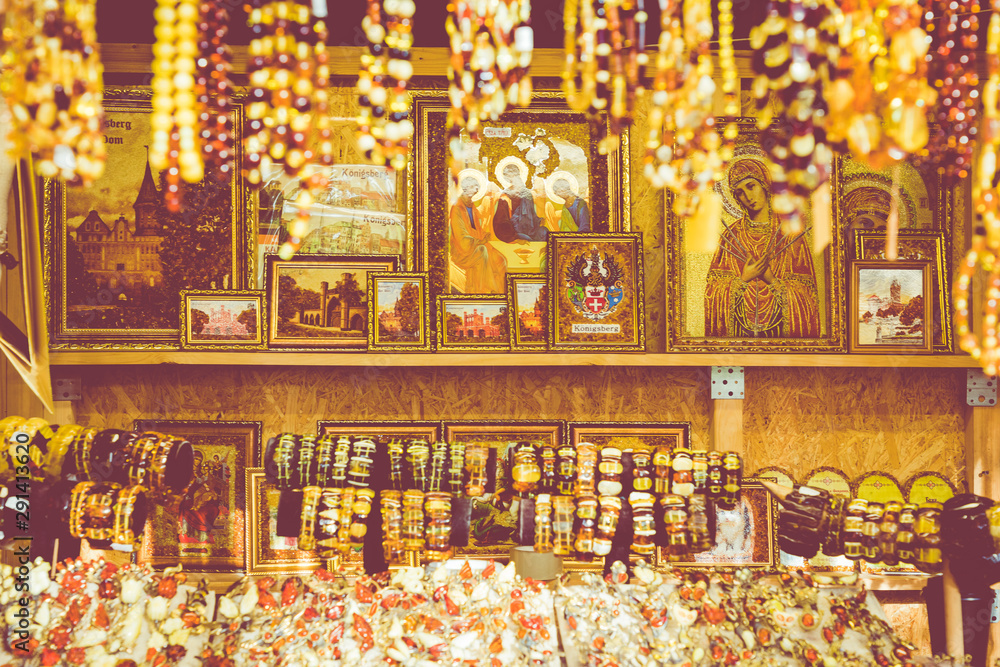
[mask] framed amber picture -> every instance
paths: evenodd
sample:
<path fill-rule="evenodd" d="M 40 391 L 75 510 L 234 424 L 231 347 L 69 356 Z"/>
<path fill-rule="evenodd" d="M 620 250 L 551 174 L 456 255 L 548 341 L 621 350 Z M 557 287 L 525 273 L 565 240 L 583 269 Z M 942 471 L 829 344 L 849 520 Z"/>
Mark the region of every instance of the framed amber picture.
<path fill-rule="evenodd" d="M 217 179 L 211 173 L 200 183 L 182 186 L 183 200 L 178 212 L 168 210 L 165 203 L 166 173 L 150 165 L 147 148 L 150 136 L 151 92 L 145 88 L 105 89 L 104 101 L 107 160 L 104 175 L 89 187 L 71 186 L 56 180 L 45 180 L 44 211 L 47 285 L 52 347 L 59 349 L 69 345 L 126 348 L 178 345 L 180 290 L 231 290 L 251 287 L 254 242 L 247 220 L 250 196 L 242 178 Z M 232 104 L 231 133 L 235 157 L 232 173 L 240 174 L 243 105 L 237 101 Z"/>
<path fill-rule="evenodd" d="M 408 182 L 412 200 L 409 218 L 426 222 L 426 231 L 417 261 L 430 269 L 432 293 L 505 294 L 508 273 L 545 273 L 546 236 L 551 232 L 617 232 L 629 230 L 630 192 L 624 180 L 629 172 L 628 133 L 623 134 L 619 144 L 602 155 L 598 127 L 583 113 L 569 110 L 559 92 L 536 92 L 529 107 L 508 111 L 495 120 L 482 121 L 478 142 L 463 133 L 458 140 L 463 155 L 456 179 L 451 177 L 447 120 L 450 102 L 445 91 L 422 91 L 414 94 L 412 115 L 415 125 L 413 158 L 408 166 Z"/>
<path fill-rule="evenodd" d="M 675 567 L 693 567 L 719 569 L 754 568 L 767 569 L 775 565 L 778 554 L 776 524 L 777 502 L 756 478 L 743 478 L 739 500 L 732 510 L 715 505 L 716 545 L 708 551 L 686 555 L 677 560 L 669 558 L 662 547 L 658 548 L 658 563 L 671 565 Z"/>
<path fill-rule="evenodd" d="M 508 278 L 507 305 L 508 324 L 511 335 L 511 349 L 521 351 L 544 351 L 547 347 L 547 337 L 549 314 L 548 286 L 546 277 L 542 275 L 524 274 L 510 274 Z"/>
<path fill-rule="evenodd" d="M 848 309 L 850 317 L 850 352 L 855 353 L 929 353 L 933 351 L 933 304 L 936 299 L 931 290 L 932 285 L 930 263 L 926 261 L 910 261 L 856 260 L 851 263 Z"/>
<path fill-rule="evenodd" d="M 321 171 L 327 185 L 315 195 L 309 208 L 308 229 L 301 242 L 296 254 L 345 255 L 402 255 L 406 267 L 412 267 L 413 239 L 418 236 L 408 223 L 405 211 L 405 201 L 399 190 L 405 185 L 404 175 L 387 167 L 361 164 L 341 164 L 325 166 L 313 164 L 306 168 L 306 178 Z M 276 254 L 289 237 L 288 228 L 298 215 L 296 201 L 301 190 L 302 179 L 287 175 L 282 164 L 272 164 L 258 191 L 257 286 L 262 288 L 264 257 L 269 254 Z"/>
<path fill-rule="evenodd" d="M 551 349 L 563 351 L 645 351 L 644 286 L 641 233 L 600 234 L 577 234 L 551 233 L 548 238 L 551 266 L 549 274 L 549 344 Z"/>
<path fill-rule="evenodd" d="M 368 344 L 371 351 L 425 352 L 430 350 L 432 346 L 430 331 L 430 308 L 428 302 L 426 273 L 374 272 L 368 275 L 368 298 L 369 314 Z"/>
<path fill-rule="evenodd" d="M 208 571 L 242 570 L 246 566 L 244 535 L 247 525 L 245 511 L 247 499 L 244 469 L 254 464 L 256 452 L 261 450 L 262 423 L 258 422 L 167 420 L 144 419 L 134 422 L 136 432 L 153 431 L 171 434 L 188 439 L 194 450 L 194 475 L 190 484 L 184 490 L 176 507 L 155 504 L 147 522 L 139 560 L 158 568 L 182 565 L 186 571 Z"/>
<path fill-rule="evenodd" d="M 935 352 L 951 352 L 953 348 L 950 290 L 950 272 L 948 258 L 946 254 L 946 241 L 944 232 L 918 229 L 900 229 L 896 238 L 896 260 L 930 261 L 931 283 L 931 295 L 933 302 L 933 343 Z M 887 251 L 887 239 L 885 230 L 855 230 L 853 239 L 856 259 L 865 260 L 888 260 Z"/>
<path fill-rule="evenodd" d="M 316 423 L 319 435 L 328 434 L 340 436 L 358 437 L 367 436 L 385 442 L 394 439 L 406 440 L 421 439 L 431 443 L 441 441 L 443 427 L 442 422 L 417 420 L 410 421 L 398 420 L 321 420 Z"/>
<path fill-rule="evenodd" d="M 705 234 L 703 229 L 694 230 L 695 221 L 675 215 L 669 196 L 665 204 L 667 232 L 667 306 L 669 349 L 678 351 L 837 352 L 844 349 L 845 338 L 842 317 L 843 243 L 838 212 L 838 171 L 831 178 L 833 235 L 830 243 L 820 253 L 813 253 L 812 209 L 804 211 L 804 231 L 795 234 L 783 232 L 772 203 L 773 192 L 770 170 L 758 138 L 757 119 L 739 119 L 734 155 L 715 187 L 723 205 L 719 219 L 711 221 L 719 233 L 718 245 L 710 252 L 697 247 L 691 239 Z"/>
<path fill-rule="evenodd" d="M 569 443 L 575 446 L 582 442 L 589 442 L 601 447 L 615 447 L 622 450 L 645 451 L 652 451 L 659 446 L 665 446 L 671 448 L 690 447 L 690 423 L 684 422 L 568 422 Z"/>
<path fill-rule="evenodd" d="M 229 291 L 185 291 L 181 292 L 180 324 L 182 349 L 266 349 L 264 334 L 264 292 L 253 290 Z"/>
<path fill-rule="evenodd" d="M 437 351 L 467 351 L 496 352 L 509 351 L 511 340 L 506 298 L 502 296 L 452 295 L 439 295 L 437 301 Z"/>
<path fill-rule="evenodd" d="M 394 256 L 338 256 L 304 255 L 285 260 L 270 254 L 266 258 L 265 281 L 269 308 L 268 347 L 311 349 L 352 350 L 365 349 L 368 342 L 369 318 L 367 275 L 380 271 L 396 271 L 399 259 Z"/>
<path fill-rule="evenodd" d="M 278 510 L 282 491 L 266 481 L 265 472 L 263 468 L 247 468 L 245 472 L 248 493 L 247 512 L 248 520 L 246 534 L 247 572 L 248 576 L 273 575 L 287 575 L 313 571 L 323 566 L 325 562 L 313 551 L 299 550 L 297 537 L 280 537 L 278 527 Z M 345 566 L 362 567 L 362 554 L 352 549 L 341 563 Z"/>
<path fill-rule="evenodd" d="M 511 548 L 516 546 L 517 508 L 510 475 L 507 452 L 511 446 L 524 441 L 537 445 L 558 448 L 565 436 L 565 422 L 558 420 L 501 420 L 453 421 L 445 420 L 444 425 L 444 440 L 450 443 L 481 443 L 495 451 L 496 465 L 494 490 L 473 499 L 469 544 L 465 547 L 457 548 L 455 557 L 481 559 L 490 558 L 507 559 Z"/>

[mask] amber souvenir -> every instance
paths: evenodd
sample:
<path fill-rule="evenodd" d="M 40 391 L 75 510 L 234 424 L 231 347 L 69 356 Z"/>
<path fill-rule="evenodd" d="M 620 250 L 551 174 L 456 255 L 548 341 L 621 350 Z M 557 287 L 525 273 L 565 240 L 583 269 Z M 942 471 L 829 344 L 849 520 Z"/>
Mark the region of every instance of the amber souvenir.
<path fill-rule="evenodd" d="M 854 498 L 848 505 L 844 521 L 843 532 L 844 554 L 848 559 L 857 560 L 862 558 L 862 542 L 865 519 L 867 513 L 868 501 L 861 498 Z"/>
<path fill-rule="evenodd" d="M 709 550 L 715 545 L 714 535 L 709 531 L 708 506 L 706 496 L 702 493 L 695 493 L 690 497 L 688 506 L 689 518 L 688 528 L 690 537 L 690 548 L 692 552 L 697 553 Z"/>
<path fill-rule="evenodd" d="M 664 520 L 668 541 L 664 551 L 668 559 L 672 561 L 680 560 L 689 552 L 688 534 L 688 514 L 684 499 L 681 495 L 669 494 L 662 497 L 660 501 L 664 511 Z"/>
<path fill-rule="evenodd" d="M 388 564 L 399 563 L 403 557 L 402 530 L 402 511 L 401 492 L 397 490 L 382 491 L 381 498 L 383 543 L 384 555 Z"/>
<path fill-rule="evenodd" d="M 915 556 L 914 552 L 916 539 L 914 532 L 914 526 L 916 518 L 917 504 L 907 503 L 902 506 L 899 518 L 899 527 L 896 537 L 896 553 L 900 562 L 909 564 L 913 563 Z"/>
<path fill-rule="evenodd" d="M 579 443 L 577 446 L 577 475 L 574 493 L 577 497 L 591 495 L 595 495 L 596 489 L 596 471 L 598 460 L 598 451 L 596 445 L 589 443 Z"/>
<path fill-rule="evenodd" d="M 409 552 L 418 552 L 423 550 L 426 541 L 425 537 L 424 494 L 421 490 L 408 490 L 403 493 L 402 506 L 402 534 L 403 548 Z"/>
<path fill-rule="evenodd" d="M 669 447 L 665 446 L 658 446 L 655 451 L 652 459 L 655 478 L 654 487 L 656 494 L 666 494 L 670 492 L 671 472 L 671 451 Z"/>
<path fill-rule="evenodd" d="M 885 564 L 891 566 L 897 565 L 899 561 L 897 550 L 897 542 L 902 504 L 896 501 L 888 501 L 885 506 L 879 533 L 879 548 L 881 552 L 881 561 Z"/>
<path fill-rule="evenodd" d="M 640 452 L 633 452 L 632 456 L 634 468 L 633 471 L 633 491 L 640 492 L 647 492 L 651 490 L 653 485 L 652 473 L 650 469 L 651 455 L 647 452 L 642 451 Z"/>
<path fill-rule="evenodd" d="M 304 435 L 300 440 L 296 465 L 296 474 L 294 477 L 294 488 L 301 488 L 312 485 L 315 480 L 316 463 L 315 460 L 315 452 L 317 443 L 316 436 L 310 435 Z"/>
<path fill-rule="evenodd" d="M 647 556 L 655 553 L 655 546 L 654 539 L 656 532 L 654 513 L 654 499 L 652 494 L 644 492 L 632 492 L 629 497 L 633 518 L 633 536 L 632 551 L 639 555 Z"/>
<path fill-rule="evenodd" d="M 514 451 L 512 471 L 513 487 L 516 492 L 523 496 L 531 493 L 536 490 L 541 479 L 542 471 L 538 461 L 535 448 L 530 442 L 520 442 Z"/>
<path fill-rule="evenodd" d="M 350 541 L 352 545 L 359 547 L 363 545 L 365 536 L 367 532 L 367 519 L 371 511 L 375 493 L 369 488 L 358 488 L 355 493 L 355 497 L 352 508 L 353 514 L 352 522 L 350 526 Z"/>
<path fill-rule="evenodd" d="M 578 557 L 584 560 L 589 559 L 593 554 L 598 512 L 598 496 L 592 495 L 577 496 L 576 511 L 577 520 L 575 528 L 574 548 Z"/>
<path fill-rule="evenodd" d="M 556 455 L 555 448 L 545 444 L 541 449 L 541 490 L 548 493 L 556 492 Z"/>
<path fill-rule="evenodd" d="M 722 496 L 723 488 L 723 462 L 722 453 L 715 451 L 708 452 L 708 494 L 711 499 L 717 499 Z"/>
<path fill-rule="evenodd" d="M 552 500 L 550 494 L 540 494 L 535 501 L 535 521 L 534 550 L 539 553 L 547 553 L 553 550 Z"/>
<path fill-rule="evenodd" d="M 882 552 L 880 547 L 879 536 L 882 520 L 884 515 L 885 507 L 882 503 L 869 502 L 865 519 L 862 528 L 862 555 L 863 559 L 871 563 L 876 563 L 881 561 Z"/>
<path fill-rule="evenodd" d="M 466 495 L 470 497 L 480 497 L 485 493 L 487 482 L 487 474 L 488 452 L 486 445 L 478 443 L 467 444 L 465 451 L 465 467 L 467 478 L 465 489 Z"/>
<path fill-rule="evenodd" d="M 573 549 L 573 533 L 575 508 L 573 496 L 564 495 L 552 497 L 553 509 L 553 553 L 559 556 L 569 556 Z"/>
<path fill-rule="evenodd" d="M 724 509 L 734 509 L 739 499 L 741 483 L 742 483 L 742 471 L 743 465 L 741 457 L 734 452 L 726 452 L 724 456 L 723 463 L 722 494 L 718 499 L 719 505 Z"/>
<path fill-rule="evenodd" d="M 621 476 L 624 470 L 621 460 L 622 453 L 620 449 L 613 447 L 604 447 L 601 452 L 601 460 L 598 468 L 599 472 L 598 493 L 603 496 L 617 496 L 622 491 Z"/>
<path fill-rule="evenodd" d="M 690 450 L 683 447 L 679 447 L 674 449 L 672 457 L 671 470 L 671 486 L 670 493 L 687 498 L 694 492 L 693 462 Z"/>
<path fill-rule="evenodd" d="M 942 509 L 942 504 L 936 501 L 927 500 L 918 506 L 914 531 L 916 538 L 916 550 L 914 563 L 921 571 L 932 574 L 940 573 L 943 569 L 940 532 L 941 528 L 940 520 Z"/>
<path fill-rule="evenodd" d="M 558 457 L 557 461 L 556 484 L 558 492 L 563 495 L 572 495 L 575 489 L 575 485 L 577 472 L 577 454 L 575 448 L 567 445 L 559 448 L 557 453 Z"/>
<path fill-rule="evenodd" d="M 617 530 L 622 504 L 621 499 L 615 496 L 601 496 L 599 500 L 600 512 L 597 524 L 596 534 L 593 541 L 593 553 L 598 556 L 605 556 L 610 553 L 614 537 Z"/>
<path fill-rule="evenodd" d="M 427 517 L 426 540 L 426 548 L 428 557 L 432 560 L 444 560 L 450 557 L 451 521 L 451 499 L 450 494 L 439 492 L 426 493 L 425 512 Z"/>
<path fill-rule="evenodd" d="M 310 551 L 316 548 L 316 541 L 315 537 L 317 514 L 322 491 L 318 486 L 308 486 L 303 489 L 300 526 L 297 545 L 300 550 Z"/>

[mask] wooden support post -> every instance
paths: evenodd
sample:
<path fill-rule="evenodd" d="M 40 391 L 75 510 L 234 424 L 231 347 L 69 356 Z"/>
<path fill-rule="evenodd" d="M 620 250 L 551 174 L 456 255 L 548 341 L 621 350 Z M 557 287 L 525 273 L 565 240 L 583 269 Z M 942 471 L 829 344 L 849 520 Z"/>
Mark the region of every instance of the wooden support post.
<path fill-rule="evenodd" d="M 967 482 L 969 492 L 996 500 L 1000 500 L 1000 403 L 994 406 L 968 407 L 966 415 L 966 439 L 965 443 Z M 993 623 L 990 628 L 990 639 L 986 664 L 993 665 L 1000 657 L 1000 624 Z"/>
<path fill-rule="evenodd" d="M 714 399 L 710 431 L 710 444 L 712 449 L 719 451 L 734 451 L 744 458 L 744 470 L 751 470 L 756 468 L 748 465 L 744 453 L 743 430 L 743 399 Z"/>
<path fill-rule="evenodd" d="M 949 562 L 946 558 L 944 565 L 943 583 L 944 601 L 945 627 L 947 653 L 956 660 L 963 663 L 965 654 L 963 627 L 961 595 L 952 575 Z"/>

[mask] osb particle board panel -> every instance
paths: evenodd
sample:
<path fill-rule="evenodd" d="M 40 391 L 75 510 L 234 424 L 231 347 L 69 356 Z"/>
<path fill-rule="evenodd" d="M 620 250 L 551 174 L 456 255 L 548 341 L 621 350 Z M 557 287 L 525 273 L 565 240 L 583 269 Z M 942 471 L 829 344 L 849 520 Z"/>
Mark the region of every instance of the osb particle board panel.
<path fill-rule="evenodd" d="M 583 368 L 396 368 L 372 366 L 363 368 L 267 369 L 209 367 L 92 368 L 84 378 L 84 399 L 78 404 L 77 417 L 82 425 L 123 429 L 139 418 L 261 420 L 265 439 L 281 431 L 314 432 L 317 419 L 561 419 L 583 421 L 691 421 L 692 441 L 695 447 L 706 447 L 710 407 L 707 369 Z M 503 355 L 497 355 L 497 365 L 503 364 Z"/>
<path fill-rule="evenodd" d="M 930 470 L 942 473 L 960 488 L 964 488 L 965 373 L 954 369 L 876 368 L 872 369 L 748 368 L 746 372 L 746 399 L 744 403 L 744 440 L 748 470 L 779 464 L 799 477 L 816 466 L 834 466 L 844 471 L 852 479 L 869 470 L 884 470 L 904 481 L 917 471 Z"/>

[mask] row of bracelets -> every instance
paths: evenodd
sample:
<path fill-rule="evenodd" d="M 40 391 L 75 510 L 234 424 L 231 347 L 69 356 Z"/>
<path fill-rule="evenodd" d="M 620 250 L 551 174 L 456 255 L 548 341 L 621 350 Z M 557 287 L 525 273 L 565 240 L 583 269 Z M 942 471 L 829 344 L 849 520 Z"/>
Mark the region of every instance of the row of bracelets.
<path fill-rule="evenodd" d="M 280 435 L 270 443 L 268 461 L 272 464 L 265 468 L 270 479 L 279 489 L 304 489 L 308 487 L 331 488 L 368 488 L 376 446 L 375 441 L 367 437 L 355 437 L 326 435 L 318 436 L 286 433 Z"/>
<path fill-rule="evenodd" d="M 187 486 L 193 475 L 193 448 L 185 439 L 154 432 L 135 433 L 120 430 L 87 428 L 77 425 L 51 425 L 42 419 L 11 416 L 0 421 L 0 436 L 8 456 L 0 456 L 0 481 L 13 479 L 16 447 L 27 444 L 29 453 L 29 476 L 32 481 L 56 481 L 63 479 L 78 481 L 110 481 L 123 486 L 140 485 L 159 495 L 179 492 Z"/>
<path fill-rule="evenodd" d="M 147 489 L 139 485 L 123 487 L 119 484 L 89 481 L 77 483 L 70 494 L 69 533 L 76 539 L 87 538 L 93 548 L 103 549 L 108 548 L 129 552 L 139 548 L 148 511 Z"/>
<path fill-rule="evenodd" d="M 943 571 L 943 549 L 948 548 L 945 539 L 957 542 L 964 537 L 943 535 L 943 527 L 951 519 L 965 519 L 964 515 L 952 516 L 957 511 L 950 508 L 952 500 L 944 504 L 930 498 L 918 504 L 892 501 L 881 503 L 858 498 L 850 499 L 802 485 L 781 501 L 779 517 L 779 547 L 787 553 L 809 559 L 821 550 L 826 556 L 839 556 L 892 566 L 901 563 L 910 564 L 927 573 L 936 574 Z M 994 549 L 1000 551 L 1000 506 L 973 504 L 977 510 L 981 510 L 980 530 L 987 540 L 994 539 Z M 970 513 L 962 505 L 963 513 Z"/>

